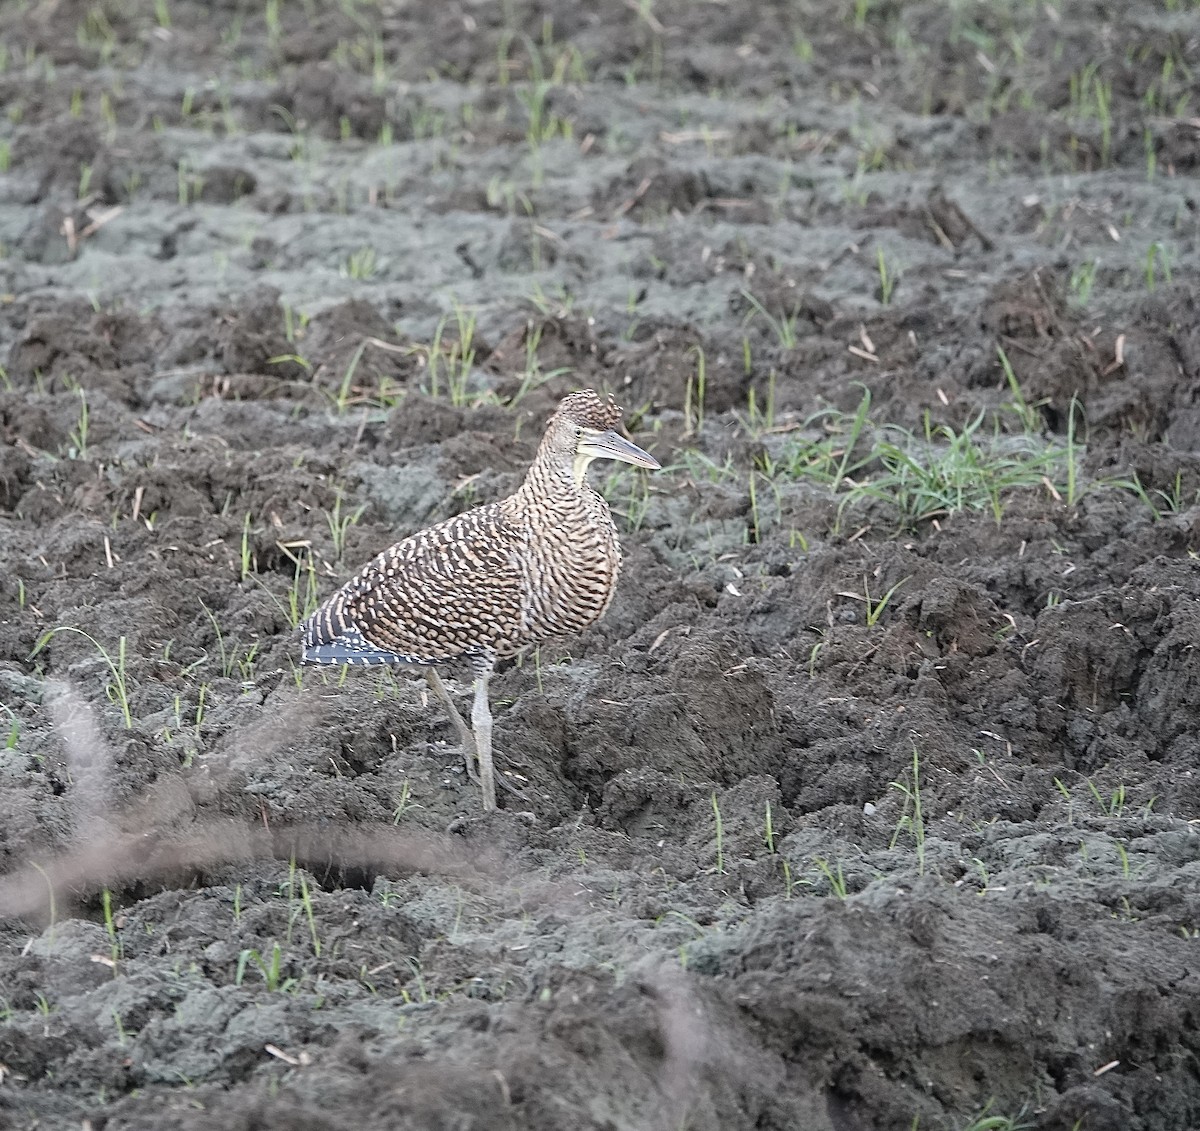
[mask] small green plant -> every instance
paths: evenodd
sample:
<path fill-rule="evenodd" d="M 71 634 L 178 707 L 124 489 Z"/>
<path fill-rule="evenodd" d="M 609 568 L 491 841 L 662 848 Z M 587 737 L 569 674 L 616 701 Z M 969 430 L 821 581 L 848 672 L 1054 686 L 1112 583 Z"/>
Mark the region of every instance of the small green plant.
<path fill-rule="evenodd" d="M 866 627 L 874 627 L 878 622 L 893 596 L 910 579 L 906 577 L 895 584 L 880 597 L 876 598 L 872 597 L 869 590 L 869 580 L 864 575 L 863 582 L 863 590 L 861 594 L 850 591 L 840 592 L 836 595 L 864 602 Z"/>
<path fill-rule="evenodd" d="M 1131 868 L 1127 850 L 1120 841 L 1115 841 L 1114 846 L 1119 860 L 1121 864 L 1122 877 L 1128 881 L 1131 877 Z"/>
<path fill-rule="evenodd" d="M 702 431 L 704 420 L 706 388 L 706 359 L 704 349 L 697 345 L 690 350 L 696 357 L 696 372 L 688 376 L 685 392 L 684 412 L 685 426 L 685 436 L 696 436 Z"/>
<path fill-rule="evenodd" d="M 1126 479 L 1113 479 L 1104 481 L 1110 486 L 1128 491 L 1135 495 L 1147 508 L 1156 522 L 1162 519 L 1164 514 L 1177 514 L 1184 510 L 1200 497 L 1200 491 L 1194 492 L 1190 499 L 1183 486 L 1183 476 L 1181 471 L 1177 472 L 1171 485 L 1168 489 L 1147 490 L 1136 470 L 1131 477 Z"/>
<path fill-rule="evenodd" d="M 735 416 L 746 432 L 753 437 L 759 437 L 775 426 L 775 414 L 777 379 L 777 371 L 773 368 L 768 371 L 767 390 L 761 404 L 755 385 L 751 385 L 747 392 L 747 411 L 745 417 L 735 411 Z"/>
<path fill-rule="evenodd" d="M 845 480 L 850 469 L 851 460 L 855 447 L 867 424 L 871 400 L 870 390 L 864 387 L 864 392 L 844 438 L 841 442 L 841 454 L 832 483 L 832 490 L 837 491 Z"/>
<path fill-rule="evenodd" d="M 911 831 L 917 855 L 919 875 L 924 875 L 925 867 L 925 829 L 923 816 L 920 777 L 920 759 L 919 752 L 914 745 L 911 767 L 911 782 L 891 782 L 891 787 L 899 791 L 904 797 L 904 808 L 889 844 L 889 848 L 894 848 L 902 831 L 907 828 Z"/>
<path fill-rule="evenodd" d="M 128 686 L 126 666 L 126 636 L 119 637 L 116 659 L 96 639 L 83 630 L 72 626 L 58 626 L 42 634 L 29 656 L 31 660 L 40 653 L 57 634 L 64 632 L 75 633 L 85 638 L 94 648 L 107 666 L 113 679 L 106 687 L 106 693 L 110 701 L 119 706 L 127 730 L 133 728 L 128 693 Z"/>
<path fill-rule="evenodd" d="M 868 159 L 866 155 L 860 154 L 857 161 L 854 173 L 848 176 L 842 187 L 842 196 L 847 204 L 860 208 L 865 207 L 870 196 L 866 181 L 866 176 L 868 169 Z"/>
<path fill-rule="evenodd" d="M 177 200 L 180 206 L 185 207 L 198 200 L 202 192 L 204 182 L 203 177 L 194 170 L 188 158 L 184 156 L 179 159 L 177 166 Z"/>
<path fill-rule="evenodd" d="M 634 532 L 642 528 L 651 502 L 649 476 L 644 470 L 617 465 L 605 478 L 600 489 L 625 530 Z"/>
<path fill-rule="evenodd" d="M 311 895 L 305 875 L 301 872 L 299 876 L 300 886 L 300 901 L 308 927 L 314 955 L 318 958 L 323 950 L 319 937 Z"/>
<path fill-rule="evenodd" d="M 413 974 L 413 978 L 415 983 L 416 993 L 412 995 L 406 988 L 401 990 L 401 996 L 407 1002 L 426 1003 L 434 999 L 428 989 L 419 960 L 410 956 L 406 961 Z"/>
<path fill-rule="evenodd" d="M 110 944 L 110 956 L 114 978 L 117 973 L 117 965 L 121 955 L 121 946 L 117 931 L 112 905 L 112 898 L 110 890 L 106 887 L 102 891 L 102 909 L 105 928 Z"/>
<path fill-rule="evenodd" d="M 981 896 L 985 895 L 990 889 L 990 874 L 986 864 L 982 859 L 975 857 L 971 859 L 980 878 L 980 889 L 978 893 Z"/>
<path fill-rule="evenodd" d="M 268 595 L 293 630 L 317 608 L 319 601 L 319 583 L 312 556 L 307 544 L 279 543 L 280 547 L 293 563 L 294 567 L 293 579 L 283 601 L 264 586 Z M 301 681 L 298 669 L 296 675 L 298 687 Z"/>
<path fill-rule="evenodd" d="M 508 402 L 508 407 L 512 408 L 519 404 L 528 393 L 539 388 L 547 382 L 570 372 L 569 367 L 559 367 L 543 373 L 538 353 L 543 335 L 543 326 L 530 324 L 527 328 L 525 336 L 525 364 L 521 377 L 521 384 Z"/>
<path fill-rule="evenodd" d="M 80 408 L 75 426 L 69 433 L 70 444 L 69 453 L 71 458 L 83 460 L 88 459 L 88 441 L 90 414 L 85 391 L 82 387 L 78 387 L 77 391 L 80 401 Z"/>
<path fill-rule="evenodd" d="M 404 815 L 414 807 L 411 797 L 411 783 L 406 779 L 403 783 L 393 811 L 393 825 L 399 825 Z"/>
<path fill-rule="evenodd" d="M 367 280 L 373 277 L 377 269 L 377 258 L 375 249 L 369 246 L 365 246 L 357 249 L 348 256 L 342 267 L 342 274 L 351 279 L 360 281 Z"/>
<path fill-rule="evenodd" d="M 785 891 L 785 898 L 789 900 L 792 898 L 795 886 L 789 861 L 785 858 L 781 858 L 781 867 L 784 875 Z"/>
<path fill-rule="evenodd" d="M 867 499 L 886 501 L 896 508 L 904 522 L 913 524 L 966 510 L 990 510 L 997 524 L 1003 517 L 1005 495 L 1017 489 L 1045 488 L 1057 478 L 1064 458 L 1064 450 L 1031 437 L 981 437 L 980 430 L 985 414 L 983 410 L 959 432 L 943 424 L 933 429 L 927 413 L 923 439 L 891 426 L 886 431 L 890 438 L 877 441 L 872 453 L 882 472 L 852 486 L 840 503 L 841 510 Z"/>
<path fill-rule="evenodd" d="M 752 468 L 749 473 L 748 484 L 748 490 L 751 513 L 750 539 L 752 544 L 759 544 L 762 540 L 762 533 L 756 485 L 757 474 Z"/>
<path fill-rule="evenodd" d="M 1006 352 L 1001 346 L 997 346 L 997 354 L 1012 398 L 1010 403 L 1003 407 L 1015 414 L 1021 425 L 1023 432 L 1029 435 L 1037 435 L 1041 433 L 1043 424 L 1040 408 L 1048 401 L 1042 401 L 1031 405 L 1027 402 Z"/>
<path fill-rule="evenodd" d="M 1082 407 L 1075 396 L 1072 396 L 1068 410 L 1068 420 L 1066 450 L 1066 502 L 1069 507 L 1073 507 L 1077 504 L 1081 493 L 1078 481 L 1078 472 L 1079 460 L 1077 440 L 1077 415 L 1082 412 Z"/>
<path fill-rule="evenodd" d="M 845 901 L 848 893 L 842 865 L 840 861 L 836 862 L 835 869 L 825 858 L 815 857 L 814 863 L 818 870 L 829 884 L 832 893 L 841 901 Z"/>
<path fill-rule="evenodd" d="M 269 956 L 265 958 L 259 950 L 254 948 L 246 948 L 240 952 L 235 973 L 234 985 L 241 987 L 247 970 L 251 963 L 259 971 L 268 992 L 288 992 L 297 986 L 297 980 L 283 974 L 283 952 L 278 942 L 274 942 Z"/>
<path fill-rule="evenodd" d="M 714 816 L 716 836 L 716 870 L 718 874 L 724 874 L 724 827 L 717 796 L 714 791 L 711 796 L 711 805 Z"/>
<path fill-rule="evenodd" d="M 1073 825 L 1074 804 L 1074 800 L 1070 791 L 1066 785 L 1058 777 L 1054 777 L 1053 782 L 1056 789 L 1062 796 L 1065 800 L 1067 804 L 1067 819 L 1069 825 Z"/>
<path fill-rule="evenodd" d="M 763 839 L 770 855 L 777 855 L 772 807 L 769 801 L 765 803 Z M 779 861 L 785 884 L 785 898 L 791 899 L 794 887 L 794 883 L 789 862 L 784 856 L 779 856 Z"/>
<path fill-rule="evenodd" d="M 1113 818 L 1119 818 L 1123 816 L 1126 803 L 1126 792 L 1124 784 L 1118 784 L 1106 799 L 1101 793 L 1091 778 L 1085 779 L 1089 792 L 1103 815 Z"/>
<path fill-rule="evenodd" d="M 994 1103 L 994 1098 L 988 1100 L 982 1109 L 966 1124 L 962 1127 L 961 1131 L 1031 1131 L 1035 1124 L 1020 1121 L 1022 1112 L 1012 1117 L 1008 1117 L 991 1114 Z M 1082 1127 L 1077 1130 L 1082 1131 Z"/>
<path fill-rule="evenodd" d="M 280 885 L 279 891 L 281 895 L 286 894 L 289 911 L 286 934 L 286 943 L 290 946 L 292 942 L 294 928 L 302 909 L 296 903 L 296 891 L 298 872 L 295 854 L 293 853 L 289 860 L 288 877 L 285 883 Z"/>
<path fill-rule="evenodd" d="M 344 509 L 344 492 L 339 488 L 335 494 L 335 501 L 332 509 L 325 512 L 334 552 L 334 562 L 340 562 L 344 555 L 347 532 L 351 526 L 356 525 L 366 509 L 367 504 L 363 503 L 350 512 Z"/>
<path fill-rule="evenodd" d="M 1142 100 L 1143 107 L 1151 116 L 1181 118 L 1191 116 L 1190 102 L 1194 94 L 1194 75 L 1183 56 L 1173 50 L 1165 52 L 1158 76 L 1148 85 Z M 1187 6 L 1196 7 L 1195 0 L 1164 0 L 1167 11 L 1183 11 Z"/>
<path fill-rule="evenodd" d="M 217 641 L 220 660 L 220 667 L 221 675 L 226 677 L 231 673 L 233 666 L 232 652 L 227 652 L 223 635 L 215 616 L 204 602 L 200 600 L 201 605 L 213 628 Z"/>
<path fill-rule="evenodd" d="M 748 315 L 746 321 L 756 313 L 764 318 L 774 333 L 781 347 L 785 349 L 794 349 L 797 343 L 797 327 L 799 312 L 795 310 L 788 314 L 781 313 L 778 317 L 772 315 L 760 301 L 748 290 L 743 288 L 739 291 L 745 299 L 753 308 L 752 315 Z"/>
<path fill-rule="evenodd" d="M 544 25 L 541 45 L 528 36 L 517 37 L 508 32 L 502 35 L 498 46 L 497 67 L 501 85 L 507 85 L 512 64 L 509 58 L 510 47 L 518 38 L 525 48 L 528 61 L 528 79 L 515 95 L 526 111 L 526 139 L 532 153 L 536 154 L 541 144 L 556 137 L 570 139 L 573 135 L 573 122 L 554 111 L 550 104 L 550 96 L 555 89 L 563 86 L 569 74 L 576 82 L 586 79 L 582 56 L 577 48 L 570 44 L 558 49 Z M 547 68 L 547 62 L 552 57 L 552 65 Z"/>
<path fill-rule="evenodd" d="M 883 249 L 881 245 L 877 250 L 877 269 L 879 280 L 879 286 L 878 295 L 880 303 L 885 306 L 890 305 L 894 290 L 898 277 L 895 271 L 889 266 Z"/>
<path fill-rule="evenodd" d="M 257 562 L 253 550 L 251 539 L 251 530 L 252 516 L 248 510 L 244 517 L 241 535 L 240 550 L 240 581 L 245 582 L 251 572 L 257 572 Z"/>
<path fill-rule="evenodd" d="M 468 389 L 476 354 L 474 343 L 476 314 L 455 301 L 453 312 L 456 333 L 453 340 L 445 341 L 445 332 L 450 321 L 450 315 L 444 315 L 437 324 L 433 340 L 427 348 L 422 349 L 428 376 L 427 394 L 434 397 L 440 396 L 443 379 L 450 402 L 456 406 L 465 406 L 468 402 Z"/>
<path fill-rule="evenodd" d="M 285 301 L 281 303 L 284 322 L 284 332 L 287 342 L 294 345 L 299 337 L 303 336 L 309 320 L 309 315 L 303 312 L 297 313 L 296 309 L 289 303 Z"/>
<path fill-rule="evenodd" d="M 807 418 L 797 432 L 787 438 L 775 457 L 764 451 L 757 459 L 758 466 L 768 478 L 805 479 L 818 484 L 835 493 L 854 474 L 871 463 L 875 455 L 858 451 L 859 441 L 870 426 L 869 413 L 871 399 L 869 390 L 865 390 L 853 416 L 830 409 L 820 411 Z"/>
<path fill-rule="evenodd" d="M 693 480 L 712 483 L 726 483 L 735 481 L 738 477 L 731 453 L 727 453 L 723 462 L 719 464 L 697 449 L 685 449 L 682 454 L 680 464 L 671 466 L 664 470 L 672 472 L 680 470 Z"/>
<path fill-rule="evenodd" d="M 1144 262 L 1144 272 L 1145 284 L 1148 291 L 1153 292 L 1157 288 L 1160 272 L 1163 281 L 1169 285 L 1172 280 L 1172 270 L 1170 253 L 1161 241 L 1154 241 L 1148 247 Z"/>
<path fill-rule="evenodd" d="M 273 356 L 267 359 L 266 365 L 279 365 L 292 364 L 300 366 L 305 372 L 311 376 L 314 368 L 311 362 L 302 355 L 294 353 L 288 353 Z"/>
<path fill-rule="evenodd" d="M 104 135 L 106 143 L 111 145 L 116 138 L 117 128 L 117 116 L 113 105 L 112 96 L 107 89 L 100 92 L 99 105 L 99 113 L 105 125 Z"/>
<path fill-rule="evenodd" d="M 256 640 L 238 659 L 238 670 L 241 677 L 242 686 L 247 690 L 251 690 L 254 682 L 254 660 L 258 655 L 259 641 Z M 199 684 L 203 691 L 204 684 Z"/>
<path fill-rule="evenodd" d="M 813 645 L 810 650 L 807 668 L 810 681 L 815 679 L 816 667 L 820 653 L 826 643 L 824 639 L 818 639 Z"/>
<path fill-rule="evenodd" d="M 53 950 L 57 921 L 56 890 L 55 885 L 43 867 L 36 861 L 30 861 L 31 866 L 39 873 L 47 890 L 47 904 L 50 919 L 47 931 L 49 949 Z"/>
<path fill-rule="evenodd" d="M 1098 63 L 1092 62 L 1069 76 L 1069 114 L 1078 120 L 1087 121 L 1095 120 L 1099 125 L 1101 134 L 1100 164 L 1105 167 L 1109 164 L 1111 152 L 1112 126 L 1111 106 L 1112 102 L 1112 82 L 1101 78 Z"/>
<path fill-rule="evenodd" d="M 339 414 L 344 414 L 351 402 L 352 383 L 366 348 L 369 343 L 365 338 L 355 350 L 348 363 L 335 398 L 335 406 Z"/>
<path fill-rule="evenodd" d="M 1069 282 L 1070 291 L 1076 304 L 1082 307 L 1087 305 L 1094 286 L 1095 278 L 1098 264 L 1096 259 L 1092 259 L 1078 265 L 1072 270 Z"/>

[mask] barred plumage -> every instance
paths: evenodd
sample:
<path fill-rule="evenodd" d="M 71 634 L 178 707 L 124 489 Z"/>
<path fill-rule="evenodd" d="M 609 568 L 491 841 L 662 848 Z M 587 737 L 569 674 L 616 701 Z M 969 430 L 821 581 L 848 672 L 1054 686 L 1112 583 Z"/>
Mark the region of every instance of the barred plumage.
<path fill-rule="evenodd" d="M 323 664 L 413 664 L 423 666 L 431 686 L 447 707 L 464 748 L 469 773 L 478 761 L 485 810 L 496 807 L 487 685 L 495 661 L 549 637 L 578 632 L 602 616 L 612 600 L 621 560 L 616 530 L 607 503 L 585 480 L 591 459 L 609 458 L 657 470 L 657 461 L 614 431 L 621 411 L 589 390 L 566 396 L 550 420 L 532 466 L 520 488 L 508 498 L 481 506 L 408 537 L 388 548 L 334 594 L 303 624 L 303 662 Z M 474 733 L 466 727 L 438 675 L 435 665 L 466 658 L 475 670 Z"/>

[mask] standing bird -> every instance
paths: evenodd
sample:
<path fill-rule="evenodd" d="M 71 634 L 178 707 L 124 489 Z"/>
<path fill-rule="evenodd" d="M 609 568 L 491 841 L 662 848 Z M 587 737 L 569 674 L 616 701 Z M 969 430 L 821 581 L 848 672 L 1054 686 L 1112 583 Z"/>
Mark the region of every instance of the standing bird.
<path fill-rule="evenodd" d="M 468 773 L 474 780 L 476 762 L 485 811 L 496 809 L 488 683 L 496 661 L 548 638 L 581 631 L 604 615 L 614 594 L 621 558 L 616 530 L 606 500 L 587 483 L 586 474 L 592 459 L 613 459 L 656 471 L 661 464 L 615 431 L 622 411 L 589 389 L 566 396 L 551 417 L 533 463 L 518 491 L 503 500 L 482 505 L 403 539 L 380 554 L 317 609 L 302 625 L 305 664 L 421 665 L 432 689 L 446 707 L 463 746 Z M 436 667 L 442 663 L 468 659 L 475 675 L 470 730 L 453 703 Z"/>

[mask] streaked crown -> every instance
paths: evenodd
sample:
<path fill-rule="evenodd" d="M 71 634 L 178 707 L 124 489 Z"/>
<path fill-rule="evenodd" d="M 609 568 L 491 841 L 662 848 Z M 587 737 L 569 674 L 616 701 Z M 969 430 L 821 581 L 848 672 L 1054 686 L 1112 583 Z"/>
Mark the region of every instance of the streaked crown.
<path fill-rule="evenodd" d="M 614 428 L 620 421 L 622 412 L 609 395 L 608 400 L 602 400 L 594 390 L 583 390 L 565 396 L 556 411 L 555 416 L 585 428 L 604 431 Z"/>

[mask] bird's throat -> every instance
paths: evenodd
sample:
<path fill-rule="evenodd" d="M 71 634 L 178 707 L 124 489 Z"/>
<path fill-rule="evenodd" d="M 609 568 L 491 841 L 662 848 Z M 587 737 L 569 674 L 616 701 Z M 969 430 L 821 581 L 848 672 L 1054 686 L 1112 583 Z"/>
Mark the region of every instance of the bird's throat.
<path fill-rule="evenodd" d="M 573 466 L 573 478 L 577 489 L 582 489 L 586 476 L 587 470 L 594 457 L 582 454 L 577 454 L 574 459 Z"/>

